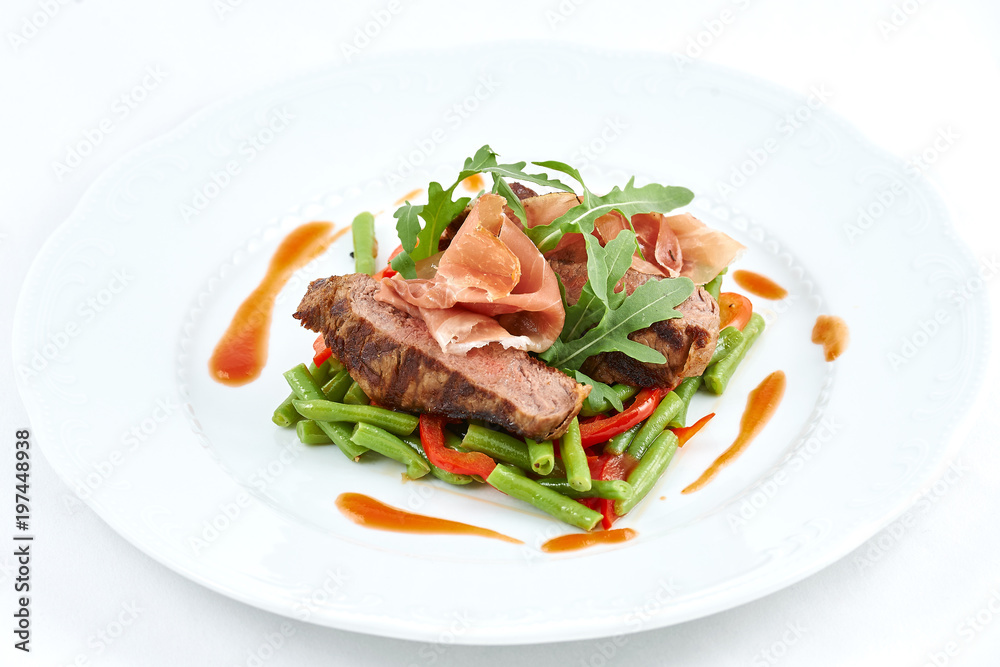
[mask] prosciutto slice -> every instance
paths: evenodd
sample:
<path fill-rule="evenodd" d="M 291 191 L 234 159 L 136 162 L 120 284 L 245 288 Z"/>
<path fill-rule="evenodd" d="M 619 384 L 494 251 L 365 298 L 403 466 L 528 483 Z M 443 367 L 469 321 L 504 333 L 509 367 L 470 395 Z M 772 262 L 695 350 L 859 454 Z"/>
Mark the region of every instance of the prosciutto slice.
<path fill-rule="evenodd" d="M 635 231 L 642 254 L 633 256 L 632 268 L 643 273 L 669 277 L 686 276 L 699 285 L 707 283 L 739 256 L 745 247 L 724 233 L 710 228 L 693 216 L 687 213 L 669 216 L 658 213 L 644 213 L 631 216 L 631 228 Z M 560 192 L 527 198 L 523 202 L 529 227 L 548 224 L 580 202 L 574 194 Z M 549 260 L 587 261 L 582 234 L 570 233 L 563 236 L 556 248 L 545 254 Z M 620 231 L 630 228 L 629 222 L 616 210 L 596 219 L 594 234 L 604 244 L 615 238 Z"/>
<path fill-rule="evenodd" d="M 424 321 L 431 335 L 446 353 L 460 354 L 496 342 L 508 348 L 540 352 L 550 347 L 561 331 L 565 318 L 556 277 L 546 260 L 519 227 L 505 213 L 506 200 L 498 195 L 484 193 L 475 204 L 448 247 L 437 259 L 437 269 L 430 277 L 407 280 L 398 275 L 383 280 L 375 298 L 392 305 Z"/>

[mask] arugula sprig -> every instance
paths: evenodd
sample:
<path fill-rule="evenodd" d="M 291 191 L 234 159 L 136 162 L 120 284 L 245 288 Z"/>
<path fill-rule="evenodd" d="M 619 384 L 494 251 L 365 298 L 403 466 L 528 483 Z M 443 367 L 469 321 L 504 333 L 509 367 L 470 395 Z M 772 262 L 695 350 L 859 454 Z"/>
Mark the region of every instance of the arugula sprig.
<path fill-rule="evenodd" d="M 416 278 L 415 262 L 429 257 L 437 253 L 441 235 L 447 227 L 468 205 L 470 197 L 453 198 L 456 188 L 465 179 L 475 174 L 488 173 L 493 177 L 494 183 L 493 191 L 503 196 L 522 222 L 526 221 L 524 210 L 518 198 L 504 179 L 511 178 L 571 192 L 573 188 L 544 174 L 531 174 L 524 171 L 525 161 L 509 164 L 498 164 L 497 155 L 488 145 L 483 145 L 472 158 L 467 158 L 454 183 L 446 189 L 439 182 L 431 182 L 427 190 L 428 202 L 423 205 L 414 205 L 407 201 L 393 214 L 397 221 L 396 228 L 403 250 L 392 262 L 392 267 L 406 278 Z"/>

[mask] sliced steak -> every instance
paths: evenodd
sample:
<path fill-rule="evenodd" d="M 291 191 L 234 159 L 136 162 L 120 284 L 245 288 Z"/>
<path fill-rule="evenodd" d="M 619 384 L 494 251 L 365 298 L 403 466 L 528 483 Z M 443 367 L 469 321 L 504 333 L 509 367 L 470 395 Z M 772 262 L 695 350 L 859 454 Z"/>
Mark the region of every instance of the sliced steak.
<path fill-rule="evenodd" d="M 353 274 L 312 281 L 294 316 L 309 330 L 322 333 L 327 344 L 370 398 L 380 405 L 465 419 L 482 419 L 523 437 L 545 440 L 562 436 L 590 389 L 520 350 L 504 349 L 498 344 L 472 350 L 466 356 L 445 354 L 428 332 L 423 321 L 374 298 L 379 284 L 367 275 Z"/>
<path fill-rule="evenodd" d="M 642 363 L 620 352 L 603 353 L 589 358 L 581 368 L 582 372 L 601 382 L 670 388 L 675 387 L 683 378 L 702 375 L 715 350 L 719 331 L 719 306 L 713 297 L 701 286 L 696 286 L 693 294 L 676 308 L 682 317 L 663 320 L 629 335 L 631 340 L 644 344 L 662 353 L 667 361 L 663 364 Z M 585 263 L 550 259 L 550 264 L 563 282 L 569 303 L 576 303 L 587 279 Z M 638 286 L 659 277 L 629 269 L 617 287 L 631 294 Z"/>

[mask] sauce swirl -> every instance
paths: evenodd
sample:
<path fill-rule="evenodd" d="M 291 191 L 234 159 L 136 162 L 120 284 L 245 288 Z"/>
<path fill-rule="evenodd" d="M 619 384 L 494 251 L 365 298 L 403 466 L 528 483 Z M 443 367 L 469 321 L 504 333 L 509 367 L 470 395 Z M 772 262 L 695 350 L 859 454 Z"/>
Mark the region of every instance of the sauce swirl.
<path fill-rule="evenodd" d="M 738 457 L 761 431 L 774 414 L 783 397 L 786 386 L 786 377 L 783 371 L 779 370 L 770 374 L 749 394 L 746 406 L 741 420 L 739 433 L 730 447 L 718 457 L 708 469 L 694 482 L 685 488 L 682 493 L 687 494 L 698 490 L 703 487 L 725 467 Z"/>
<path fill-rule="evenodd" d="M 732 276 L 737 285 L 752 294 L 759 297 L 771 300 L 777 300 L 784 299 L 789 294 L 786 289 L 769 278 L 758 273 L 745 270 L 737 270 L 733 272 Z"/>
<path fill-rule="evenodd" d="M 573 533 L 557 537 L 549 540 L 542 545 L 541 550 L 550 553 L 564 552 L 578 550 L 604 544 L 621 543 L 635 538 L 638 534 L 635 530 L 628 528 L 588 533 Z"/>
<path fill-rule="evenodd" d="M 428 534 L 450 534 L 473 535 L 495 539 L 522 545 L 521 541 L 491 530 L 463 523 L 412 513 L 390 506 L 363 494 L 349 492 L 340 494 L 336 500 L 336 506 L 342 514 L 353 522 L 364 527 L 394 532 Z"/>
<path fill-rule="evenodd" d="M 474 192 L 478 192 L 484 188 L 485 182 L 482 175 L 477 173 L 468 177 L 462 181 L 462 185 L 469 190 Z"/>
<path fill-rule="evenodd" d="M 849 342 L 849 330 L 845 321 L 840 317 L 828 315 L 819 315 L 815 321 L 811 339 L 813 343 L 822 344 L 825 360 L 831 362 L 838 358 L 846 349 Z"/>
<path fill-rule="evenodd" d="M 333 224 L 329 222 L 312 222 L 301 225 L 288 234 L 272 256 L 267 272 L 260 283 L 238 308 L 227 329 L 216 345 L 209 363 L 210 373 L 213 379 L 229 386 L 240 386 L 255 380 L 260 374 L 267 360 L 270 325 L 276 296 L 294 272 L 323 252 L 335 240 L 351 228 L 347 227 L 332 235 Z"/>

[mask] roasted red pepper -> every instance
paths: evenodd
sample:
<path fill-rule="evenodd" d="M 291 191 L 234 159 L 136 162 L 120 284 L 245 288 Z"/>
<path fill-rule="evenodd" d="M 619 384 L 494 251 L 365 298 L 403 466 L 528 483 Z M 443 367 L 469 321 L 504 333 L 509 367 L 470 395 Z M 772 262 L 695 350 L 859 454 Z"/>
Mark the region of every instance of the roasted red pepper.
<path fill-rule="evenodd" d="M 650 416 L 666 393 L 662 388 L 644 388 L 636 397 L 632 404 L 622 412 L 607 418 L 594 421 L 580 425 L 582 445 L 586 447 L 605 442 L 614 436 L 627 430 Z"/>
<path fill-rule="evenodd" d="M 493 471 L 496 465 L 494 460 L 485 454 L 478 452 L 461 452 L 448 448 L 445 443 L 444 428 L 445 418 L 424 413 L 419 416 L 419 426 L 421 443 L 428 458 L 434 465 L 448 472 L 455 474 L 477 475 L 485 480 Z"/>
<path fill-rule="evenodd" d="M 604 454 L 596 457 L 588 457 L 588 462 L 593 479 L 601 480 L 625 480 L 638 463 L 637 461 L 627 454 L 613 455 Z M 610 529 L 618 516 L 614 511 L 614 501 L 606 499 L 587 499 L 597 501 L 588 506 L 602 514 L 602 525 L 605 530 Z"/>
<path fill-rule="evenodd" d="M 314 342 L 313 345 L 314 353 L 313 362 L 317 367 L 321 365 L 332 356 L 332 349 L 326 345 L 323 335 L 321 333 Z"/>
<path fill-rule="evenodd" d="M 677 437 L 679 442 L 678 446 L 682 446 L 707 424 L 715 415 L 715 413 L 709 413 L 690 426 L 671 429 Z"/>

